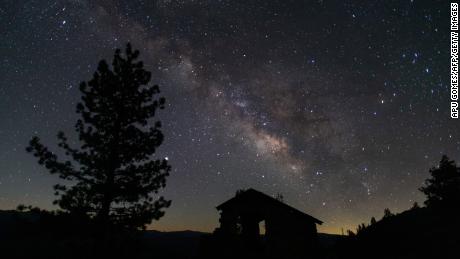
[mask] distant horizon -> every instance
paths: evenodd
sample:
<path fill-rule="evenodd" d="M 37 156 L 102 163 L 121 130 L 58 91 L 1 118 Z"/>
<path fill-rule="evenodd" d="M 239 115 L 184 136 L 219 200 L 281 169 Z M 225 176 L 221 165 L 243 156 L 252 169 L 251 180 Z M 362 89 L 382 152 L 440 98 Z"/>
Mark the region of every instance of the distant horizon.
<path fill-rule="evenodd" d="M 187 226 L 183 225 L 179 226 L 172 225 L 177 223 L 174 220 L 169 218 L 167 214 L 158 221 L 154 221 L 146 227 L 147 230 L 151 230 L 163 232 L 174 232 L 189 231 L 207 233 L 212 233 L 219 225 L 219 214 L 217 210 L 215 210 L 214 221 L 210 222 L 207 226 L 199 227 Z M 342 235 L 342 228 L 343 230 L 343 234 L 346 235 L 347 230 L 355 231 L 359 224 L 366 223 L 364 224 L 369 224 L 371 218 L 366 218 L 361 221 L 359 219 L 355 224 L 351 223 L 350 225 L 341 227 L 334 227 L 328 226 L 327 222 L 325 222 L 321 225 L 317 225 L 318 233 L 332 234 L 337 235 Z M 53 205 L 49 206 L 43 206 L 32 204 L 23 204 L 26 205 L 36 206 L 41 209 L 50 210 L 50 211 L 58 209 L 58 207 Z M 404 209 L 398 210 L 389 209 L 394 213 L 397 214 L 410 209 L 412 207 L 410 206 Z M 17 206 L 12 207 L 0 208 L 0 210 L 7 211 L 15 211 Z M 381 213 L 372 217 L 379 219 L 383 217 L 383 212 L 385 208 L 382 208 Z M 423 202 L 417 202 L 422 206 Z M 303 212 L 308 213 L 307 210 Z"/>
<path fill-rule="evenodd" d="M 437 165 L 444 154 L 460 163 L 460 120 L 451 118 L 450 41 L 450 8 L 448 0 L 409 1 L 291 0 L 221 0 L 158 0 L 152 1 L 130 0 L 99 1 L 81 0 L 32 1 L 20 0 L 0 2 L 0 22 L 5 25 L 0 37 L 0 76 L 0 209 L 14 208 L 21 203 L 51 210 L 54 197 L 53 185 L 66 183 L 37 163 L 37 158 L 24 150 L 35 135 L 61 161 L 71 160 L 58 145 L 57 133 L 63 130 L 71 146 L 78 149 L 81 144 L 74 125 L 80 116 L 75 109 L 82 96 L 79 85 L 92 79 L 100 61 L 105 60 L 111 70 L 116 48 L 124 51 L 128 44 L 140 53 L 138 59 L 151 76 L 148 86 L 159 85 L 159 97 L 165 97 L 165 107 L 149 119 L 148 127 L 159 119 L 164 139 L 151 158 L 168 161 L 171 171 L 159 193 L 172 203 L 160 220 L 148 227 L 164 230 L 188 230 L 211 231 L 220 224 L 215 206 L 233 196 L 238 189 L 254 188 L 270 195 L 282 194 L 288 204 L 326 222 L 317 229 L 326 233 L 339 233 L 354 230 L 362 223 L 369 223 L 371 217 L 382 218 L 384 208 L 397 213 L 409 209 L 415 201 L 422 205 L 426 195 L 418 190 L 429 176 L 429 169 Z M 132 102 L 122 100 L 123 108 Z"/>

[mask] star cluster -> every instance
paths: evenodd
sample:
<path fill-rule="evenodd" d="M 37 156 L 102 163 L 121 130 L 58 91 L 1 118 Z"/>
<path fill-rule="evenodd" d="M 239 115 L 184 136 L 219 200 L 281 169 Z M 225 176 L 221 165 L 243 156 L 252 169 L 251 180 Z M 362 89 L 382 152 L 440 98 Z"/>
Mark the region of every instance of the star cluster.
<path fill-rule="evenodd" d="M 330 1 L 272 0 L 268 1 L 218 0 L 95 1 L 83 0 L 38 1 L 20 0 L 0 2 L 0 144 L 0 209 L 14 208 L 19 202 L 52 209 L 52 186 L 56 179 L 45 172 L 24 149 L 32 135 L 40 135 L 45 143 L 54 144 L 57 130 L 71 131 L 76 118 L 75 106 L 80 97 L 78 87 L 79 82 L 90 78 L 100 59 L 110 59 L 115 48 L 123 48 L 127 41 L 141 51 L 141 56 L 167 100 L 167 108 L 158 115 L 164 124 L 165 141 L 157 156 L 167 157 L 174 168 L 163 193 L 174 202 L 164 217 L 150 227 L 162 230 L 189 229 L 211 231 L 218 224 L 215 206 L 233 195 L 237 189 L 252 187 L 273 195 L 282 192 L 286 202 L 324 221 L 321 231 L 337 232 L 382 215 L 384 207 L 397 212 L 409 208 L 414 201 L 423 202 L 423 196 L 417 189 L 428 175 L 428 171 L 445 153 L 454 159 L 460 158 L 459 122 L 449 118 L 449 7 L 446 1 Z"/>

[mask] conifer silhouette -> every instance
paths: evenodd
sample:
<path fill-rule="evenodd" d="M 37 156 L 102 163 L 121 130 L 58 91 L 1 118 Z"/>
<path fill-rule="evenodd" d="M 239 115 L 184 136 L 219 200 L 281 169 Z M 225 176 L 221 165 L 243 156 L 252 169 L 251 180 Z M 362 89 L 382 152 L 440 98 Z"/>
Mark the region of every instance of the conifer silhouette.
<path fill-rule="evenodd" d="M 457 167 L 455 161 L 450 160 L 447 156 L 443 155 L 438 167 L 434 167 L 430 169 L 431 178 L 425 180 L 425 185 L 419 189 L 427 196 L 427 200 L 423 203 L 428 206 L 439 206 L 446 207 L 457 208 L 460 201 L 460 168 Z"/>
<path fill-rule="evenodd" d="M 77 113 L 82 117 L 76 121 L 75 129 L 81 143 L 81 147 L 72 147 L 63 131 L 58 133 L 59 145 L 72 160 L 59 160 L 58 156 L 41 143 L 37 136 L 33 137 L 26 150 L 38 158 L 38 162 L 46 167 L 51 174 L 57 174 L 60 178 L 70 181 L 69 185 L 58 184 L 54 186 L 58 199 L 54 202 L 64 210 L 76 214 L 81 214 L 95 219 L 102 225 L 117 225 L 130 228 L 143 228 L 154 219 L 158 219 L 164 215 L 164 209 L 171 205 L 169 201 L 158 195 L 159 189 L 164 188 L 171 168 L 165 159 L 154 159 L 154 154 L 163 141 L 160 121 L 152 121 L 157 111 L 164 108 L 165 99 L 156 97 L 160 93 L 158 85 L 148 85 L 152 74 L 145 70 L 142 62 L 138 61 L 139 51 L 133 50 L 129 42 L 123 55 L 119 48 L 115 52 L 111 69 L 103 59 L 90 81 L 81 83 L 82 102 L 77 104 Z"/>
<path fill-rule="evenodd" d="M 376 217 L 372 217 L 370 221 L 370 225 L 373 225 L 377 223 L 377 222 L 375 218 Z"/>
<path fill-rule="evenodd" d="M 384 211 L 383 219 L 384 218 L 388 218 L 394 216 L 394 215 L 390 210 L 389 208 L 385 208 Z"/>

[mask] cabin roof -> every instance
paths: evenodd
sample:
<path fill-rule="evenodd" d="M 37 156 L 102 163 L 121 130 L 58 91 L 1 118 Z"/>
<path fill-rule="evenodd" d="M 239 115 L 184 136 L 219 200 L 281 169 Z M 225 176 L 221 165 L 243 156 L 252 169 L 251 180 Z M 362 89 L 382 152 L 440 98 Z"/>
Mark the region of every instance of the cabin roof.
<path fill-rule="evenodd" d="M 306 220 L 312 221 L 317 224 L 322 224 L 322 221 L 313 217 L 282 202 L 272 197 L 261 192 L 251 188 L 251 189 L 246 190 L 232 198 L 228 200 L 217 206 L 217 210 L 223 210 L 227 209 L 234 208 L 243 203 L 251 202 L 254 203 L 254 206 L 268 206 L 289 212 L 289 213 L 305 219 Z"/>

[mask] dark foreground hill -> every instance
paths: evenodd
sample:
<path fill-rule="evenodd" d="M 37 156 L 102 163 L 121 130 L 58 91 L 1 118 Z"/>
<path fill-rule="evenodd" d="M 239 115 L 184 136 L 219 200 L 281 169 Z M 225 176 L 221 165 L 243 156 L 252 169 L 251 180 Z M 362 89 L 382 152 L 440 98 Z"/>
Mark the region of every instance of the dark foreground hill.
<path fill-rule="evenodd" d="M 11 258 L 30 258 L 35 257 L 60 258 L 64 255 L 68 258 L 89 258 L 90 248 L 95 244 L 95 240 L 84 232 L 91 232 L 91 225 L 68 216 L 58 216 L 47 213 L 36 211 L 21 212 L 15 211 L 0 211 L 0 248 L 3 254 Z M 199 250 L 202 237 L 210 234 L 208 233 L 190 231 L 162 232 L 148 229 L 133 237 L 135 241 L 130 243 L 121 242 L 121 246 L 127 246 L 129 258 L 163 258 L 176 259 L 196 258 Z M 320 233 L 318 236 L 320 245 L 330 250 L 343 236 Z M 121 249 L 118 255 L 126 253 L 126 249 Z"/>
<path fill-rule="evenodd" d="M 162 232 L 151 230 L 144 233 L 144 241 L 147 247 L 153 251 L 159 251 L 160 254 L 169 258 L 197 258 L 198 253 L 200 246 L 201 239 L 205 236 L 209 235 L 209 233 L 190 231 Z M 343 236 L 323 233 L 318 234 L 319 245 L 325 249 L 332 249 Z"/>
<path fill-rule="evenodd" d="M 144 231 L 143 238 L 143 244 L 146 249 L 144 254 L 148 254 L 155 250 L 159 257 L 168 258 L 196 258 L 197 253 L 199 248 L 200 240 L 201 236 L 207 233 L 192 231 L 186 231 L 164 232 L 156 231 L 154 230 Z"/>
<path fill-rule="evenodd" d="M 458 210 L 436 210 L 425 208 L 416 208 L 392 216 L 386 217 L 362 229 L 355 236 L 344 236 L 318 233 L 320 258 L 411 258 L 460 258 L 460 218 Z M 0 211 L 0 251 L 9 258 L 90 258 L 91 249 L 96 243 L 95 239 L 90 235 L 92 228 L 90 223 L 77 220 L 68 215 L 60 216 L 42 212 L 36 212 Z M 210 234 L 193 231 L 163 232 L 151 230 L 140 232 L 131 236 L 129 241 L 119 238 L 117 247 L 113 247 L 113 252 L 121 258 L 197 258 L 202 238 Z"/>
<path fill-rule="evenodd" d="M 352 236 L 339 242 L 335 250 L 337 258 L 415 258 L 460 258 L 460 217 L 458 209 L 446 209 L 414 208 L 395 215 L 385 217 L 381 220 L 359 231 L 356 236 Z"/>

